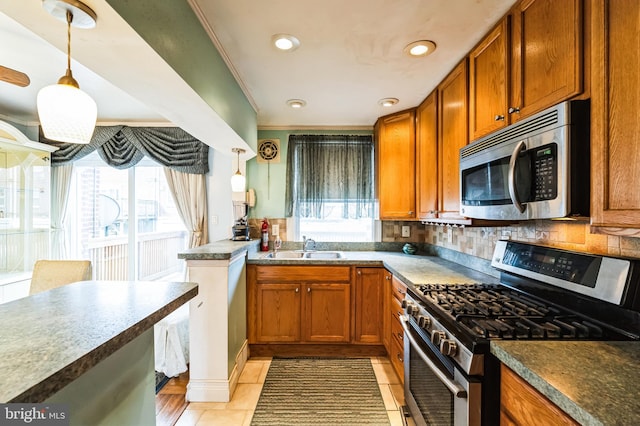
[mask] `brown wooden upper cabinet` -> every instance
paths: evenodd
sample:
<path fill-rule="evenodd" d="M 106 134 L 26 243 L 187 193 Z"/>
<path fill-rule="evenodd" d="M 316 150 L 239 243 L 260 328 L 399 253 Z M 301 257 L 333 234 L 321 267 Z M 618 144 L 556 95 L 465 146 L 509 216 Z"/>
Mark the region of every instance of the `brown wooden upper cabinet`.
<path fill-rule="evenodd" d="M 416 194 L 415 181 L 416 177 L 415 144 L 415 108 L 381 117 L 376 125 L 377 131 L 377 170 L 378 194 L 380 206 L 380 220 L 410 220 L 416 218 Z"/>
<path fill-rule="evenodd" d="M 419 219 L 431 219 L 437 217 L 438 207 L 438 170 L 437 166 L 438 138 L 437 91 L 434 91 L 420 104 L 416 111 L 416 171 L 417 215 Z"/>
<path fill-rule="evenodd" d="M 470 85 L 469 102 L 470 106 L 469 123 L 470 137 L 471 141 L 504 127 L 509 124 L 508 104 L 509 98 L 509 43 L 510 17 L 507 16 L 491 31 L 469 55 Z"/>
<path fill-rule="evenodd" d="M 511 121 L 515 121 L 580 94 L 583 87 L 583 0 L 524 0 L 517 4 L 512 14 L 511 61 L 511 86 L 509 107 L 506 113 L 512 116 Z"/>
<path fill-rule="evenodd" d="M 523 0 L 515 6 L 469 54 L 470 68 L 470 109 L 469 136 L 472 141 L 515 122 L 525 117 L 580 94 L 583 90 L 583 0 Z"/>
<path fill-rule="evenodd" d="M 438 130 L 438 218 L 461 218 L 459 211 L 460 201 L 459 166 L 459 150 L 468 144 L 468 83 L 468 75 L 467 62 L 465 58 L 443 81 L 437 88 L 439 125 Z"/>
<path fill-rule="evenodd" d="M 640 121 L 637 116 L 640 103 L 640 75 L 638 71 L 640 35 L 640 1 L 613 1 L 597 0 L 592 3 L 592 42 L 591 47 L 592 91 L 591 108 L 592 113 L 591 180 L 591 223 L 593 231 L 640 236 L 640 175 L 637 168 L 640 163 Z"/>

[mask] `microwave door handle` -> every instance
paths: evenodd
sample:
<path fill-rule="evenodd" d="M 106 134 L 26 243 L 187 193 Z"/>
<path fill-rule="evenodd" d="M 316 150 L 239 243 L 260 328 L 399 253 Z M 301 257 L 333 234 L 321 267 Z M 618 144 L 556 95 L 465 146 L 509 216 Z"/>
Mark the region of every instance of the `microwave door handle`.
<path fill-rule="evenodd" d="M 508 176 L 508 187 L 511 200 L 515 207 L 522 213 L 526 210 L 526 205 L 524 205 L 519 201 L 518 196 L 516 190 L 516 184 L 515 169 L 518 156 L 522 151 L 526 149 L 526 145 L 524 140 L 521 140 L 516 146 L 511 156 L 509 165 Z"/>
<path fill-rule="evenodd" d="M 408 338 L 415 350 L 423 361 L 427 364 L 432 371 L 445 386 L 458 398 L 466 398 L 467 394 L 466 390 L 458 384 L 452 381 L 444 374 L 440 370 L 422 350 L 413 336 L 407 322 L 408 320 L 403 316 L 400 317 L 402 327 L 404 330 L 404 336 Z"/>

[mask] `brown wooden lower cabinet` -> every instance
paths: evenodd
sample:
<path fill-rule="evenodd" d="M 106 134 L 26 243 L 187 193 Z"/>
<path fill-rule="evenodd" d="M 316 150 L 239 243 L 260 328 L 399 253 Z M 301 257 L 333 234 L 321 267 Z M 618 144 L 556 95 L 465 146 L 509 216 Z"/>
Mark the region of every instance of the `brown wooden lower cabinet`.
<path fill-rule="evenodd" d="M 251 353 L 256 356 L 267 355 L 368 356 L 381 356 L 386 353 L 382 342 L 383 304 L 385 276 L 385 268 L 344 266 L 292 265 L 247 265 L 247 330 Z"/>
<path fill-rule="evenodd" d="M 250 266 L 248 268 L 248 299 L 249 343 L 349 342 L 351 338 L 350 327 L 351 295 L 350 267 L 289 266 Z"/>
<path fill-rule="evenodd" d="M 535 425 L 539 426 L 578 425 L 575 421 L 552 402 L 505 365 L 501 365 L 500 426 L 522 426 Z"/>
<path fill-rule="evenodd" d="M 358 343 L 379 344 L 383 344 L 383 315 L 385 280 L 385 269 L 378 267 L 355 267 L 354 290 L 354 309 L 355 329 L 354 342 Z"/>

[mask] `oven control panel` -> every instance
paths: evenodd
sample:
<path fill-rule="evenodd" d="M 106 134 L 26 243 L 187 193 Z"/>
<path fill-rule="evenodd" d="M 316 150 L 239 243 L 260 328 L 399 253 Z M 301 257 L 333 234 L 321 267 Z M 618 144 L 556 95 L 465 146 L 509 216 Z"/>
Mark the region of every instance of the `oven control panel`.
<path fill-rule="evenodd" d="M 624 303 L 624 298 L 627 282 L 631 272 L 631 264 L 630 260 L 585 253 L 573 252 L 556 248 L 503 240 L 497 242 L 492 261 L 492 266 L 500 270 L 536 280 L 547 285 L 559 287 L 601 300 L 620 305 Z"/>

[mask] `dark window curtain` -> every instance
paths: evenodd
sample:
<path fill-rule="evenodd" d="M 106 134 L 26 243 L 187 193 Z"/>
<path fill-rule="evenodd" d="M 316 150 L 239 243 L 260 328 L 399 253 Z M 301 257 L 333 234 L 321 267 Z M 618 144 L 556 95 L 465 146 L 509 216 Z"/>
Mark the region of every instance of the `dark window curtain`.
<path fill-rule="evenodd" d="M 164 166 L 183 173 L 204 174 L 208 173 L 208 146 L 178 127 L 159 127 L 155 128 L 118 126 L 101 126 L 96 128 L 90 143 L 86 145 L 78 144 L 61 143 L 49 140 L 40 133 L 40 141 L 60 148 L 52 154 L 51 162 L 53 167 L 69 164 L 97 150 L 101 158 L 110 166 L 119 169 L 125 169 L 135 166 L 145 155 Z"/>
<path fill-rule="evenodd" d="M 335 135 L 290 135 L 288 143 L 286 193 L 286 217 L 324 218 L 328 211 L 328 203 L 340 203 L 342 218 L 364 218 L 373 217 L 374 194 L 373 189 L 373 142 L 371 136 Z"/>

